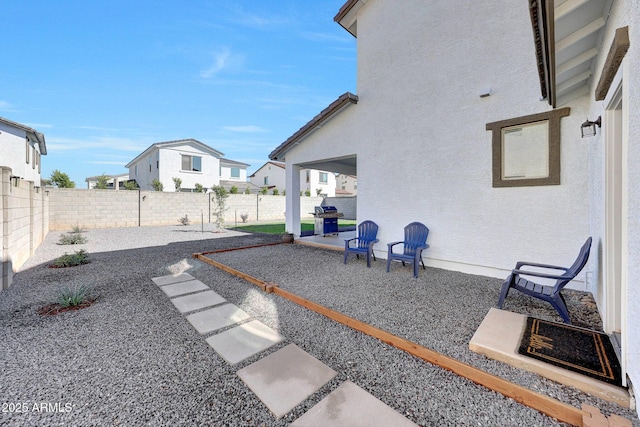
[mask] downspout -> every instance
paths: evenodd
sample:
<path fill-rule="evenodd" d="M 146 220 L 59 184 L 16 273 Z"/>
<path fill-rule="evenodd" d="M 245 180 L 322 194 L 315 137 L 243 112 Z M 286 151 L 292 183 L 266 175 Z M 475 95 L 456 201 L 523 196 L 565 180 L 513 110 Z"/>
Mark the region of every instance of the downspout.
<path fill-rule="evenodd" d="M 141 190 L 138 190 L 138 225 L 140 228 L 141 224 Z"/>

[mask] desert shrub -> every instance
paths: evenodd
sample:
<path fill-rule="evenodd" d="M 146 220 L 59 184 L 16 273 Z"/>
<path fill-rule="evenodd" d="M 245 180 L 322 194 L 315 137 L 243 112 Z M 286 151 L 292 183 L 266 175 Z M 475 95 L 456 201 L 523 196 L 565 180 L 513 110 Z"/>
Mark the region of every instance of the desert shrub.
<path fill-rule="evenodd" d="M 77 225 L 73 227 L 71 232 L 70 232 L 71 234 L 76 233 L 84 233 L 86 230 L 81 226 Z"/>
<path fill-rule="evenodd" d="M 305 192 L 305 196 L 310 196 L 311 194 L 310 190 L 306 190 Z"/>
<path fill-rule="evenodd" d="M 57 290 L 57 301 L 60 306 L 63 307 L 77 306 L 86 302 L 90 299 L 90 290 L 89 286 L 85 285 L 72 285 L 74 286 L 69 285 L 60 287 Z"/>
<path fill-rule="evenodd" d="M 85 250 L 81 250 L 71 254 L 64 254 L 53 261 L 53 263 L 49 266 L 58 268 L 75 266 L 89 263 L 88 255 Z"/>
<path fill-rule="evenodd" d="M 187 214 L 184 215 L 186 216 L 179 218 L 178 222 L 179 221 L 182 225 L 186 225 L 185 226 L 190 224 L 190 221 Z"/>
<path fill-rule="evenodd" d="M 268 187 L 264 186 L 266 187 L 262 187 L 260 191 L 262 193 L 260 194 L 266 195 L 268 192 Z"/>
<path fill-rule="evenodd" d="M 232 194 L 237 194 L 238 192 L 238 187 L 234 185 L 230 188 L 229 193 Z"/>
<path fill-rule="evenodd" d="M 272 194 L 275 195 L 279 195 L 279 190 L 276 188 L 274 188 Z"/>
<path fill-rule="evenodd" d="M 198 183 L 195 184 L 195 189 L 194 191 L 198 193 L 202 193 L 206 191 L 202 184 Z"/>
<path fill-rule="evenodd" d="M 162 182 L 157 179 L 155 179 L 152 181 L 152 185 L 155 191 L 159 191 L 159 192 L 163 191 L 163 186 Z"/>
<path fill-rule="evenodd" d="M 244 213 L 240 215 L 241 217 L 242 222 L 245 223 L 247 222 L 249 215 L 248 213 Z"/>
<path fill-rule="evenodd" d="M 244 193 L 245 194 L 250 194 L 250 188 L 248 187 L 246 187 Z"/>
<path fill-rule="evenodd" d="M 72 233 L 61 234 L 59 244 L 64 245 L 66 245 L 83 244 L 87 242 L 87 240 L 81 233 L 71 232 Z"/>
<path fill-rule="evenodd" d="M 176 193 L 177 191 L 178 193 L 181 189 L 182 179 L 177 177 L 173 177 L 172 179 L 174 183 Z"/>

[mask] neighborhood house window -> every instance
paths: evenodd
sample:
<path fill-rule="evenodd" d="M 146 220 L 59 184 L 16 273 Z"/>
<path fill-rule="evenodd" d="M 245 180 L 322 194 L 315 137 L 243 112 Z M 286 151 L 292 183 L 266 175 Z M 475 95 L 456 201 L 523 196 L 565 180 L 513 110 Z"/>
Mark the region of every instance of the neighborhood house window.
<path fill-rule="evenodd" d="M 320 172 L 319 175 L 319 182 L 322 184 L 327 184 L 328 182 L 328 173 L 324 172 Z"/>
<path fill-rule="evenodd" d="M 560 185 L 560 122 L 561 118 L 569 115 L 570 107 L 487 124 L 486 129 L 492 131 L 492 151 L 493 187 Z"/>
<path fill-rule="evenodd" d="M 182 155 L 182 171 L 195 171 L 200 172 L 202 171 L 201 162 L 201 157 L 198 156 Z"/>
<path fill-rule="evenodd" d="M 269 184 L 269 177 L 267 176 L 265 176 L 263 180 L 263 184 L 266 186 L 270 185 Z"/>
<path fill-rule="evenodd" d="M 30 148 L 29 140 L 27 138 L 26 140 L 26 163 L 29 164 Z"/>
<path fill-rule="evenodd" d="M 240 178 L 240 169 L 236 167 L 232 167 L 231 170 L 230 174 L 231 178 Z"/>

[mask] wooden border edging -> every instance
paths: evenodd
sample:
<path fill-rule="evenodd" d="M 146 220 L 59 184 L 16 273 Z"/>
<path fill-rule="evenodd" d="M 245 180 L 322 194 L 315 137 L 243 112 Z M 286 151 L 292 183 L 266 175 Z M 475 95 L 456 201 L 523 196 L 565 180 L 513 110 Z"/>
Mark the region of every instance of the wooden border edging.
<path fill-rule="evenodd" d="M 235 276 L 242 278 L 259 287 L 267 293 L 274 293 L 288 300 L 337 322 L 377 339 L 437 366 L 452 372 L 490 390 L 497 392 L 522 404 L 545 414 L 560 421 L 581 427 L 593 425 L 591 421 L 595 411 L 600 412 L 594 407 L 592 412 L 578 408 L 509 381 L 410 341 L 321 305 L 278 287 L 275 283 L 266 282 L 204 256 L 204 254 L 218 253 L 257 247 L 274 245 L 268 244 L 193 254 L 193 257 Z M 621 417 L 612 415 L 602 427 L 617 425 L 624 426 L 627 420 Z M 623 424 L 618 424 L 621 420 Z"/>

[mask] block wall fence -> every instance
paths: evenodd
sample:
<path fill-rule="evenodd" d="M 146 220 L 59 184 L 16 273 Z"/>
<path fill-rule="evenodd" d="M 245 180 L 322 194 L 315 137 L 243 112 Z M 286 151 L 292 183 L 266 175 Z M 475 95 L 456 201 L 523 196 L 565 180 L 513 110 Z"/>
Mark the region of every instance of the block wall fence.
<path fill-rule="evenodd" d="M 88 228 L 99 228 L 141 226 L 154 226 L 178 224 L 178 220 L 186 215 L 192 224 L 209 223 L 215 222 L 216 203 L 212 200 L 213 193 L 179 193 L 171 192 L 63 189 L 51 188 L 49 197 L 50 203 L 49 226 L 51 230 L 68 230 L 76 226 Z M 285 197 L 259 194 L 230 194 L 225 202 L 224 223 L 227 227 L 242 223 L 242 215 L 248 215 L 247 222 L 285 220 Z M 356 198 L 326 198 L 301 196 L 301 218 L 312 218 L 314 207 L 322 204 L 338 206 L 338 210 L 345 213 L 345 218 L 355 219 Z"/>
<path fill-rule="evenodd" d="M 32 182 L 13 178 L 11 168 L 1 167 L 0 198 L 2 203 L 0 210 L 0 290 L 8 288 L 12 282 L 13 276 L 42 242 L 49 231 L 70 230 L 74 227 L 95 228 L 152 226 L 179 224 L 179 219 L 187 215 L 191 224 L 214 223 L 216 206 L 211 193 L 186 193 L 143 191 L 130 191 L 42 188 Z M 229 227 L 242 223 L 242 215 L 248 215 L 247 223 L 285 220 L 285 196 L 232 194 L 226 199 L 225 226 Z M 326 198 L 301 196 L 301 218 L 312 218 L 315 205 L 334 205 L 349 219 L 355 219 L 356 198 Z"/>
<path fill-rule="evenodd" d="M 23 265 L 45 238 L 49 230 L 49 220 L 48 197 L 47 192 L 32 182 L 13 177 L 11 168 L 0 166 L 0 224 L 0 290 L 8 288 L 16 271 Z"/>

